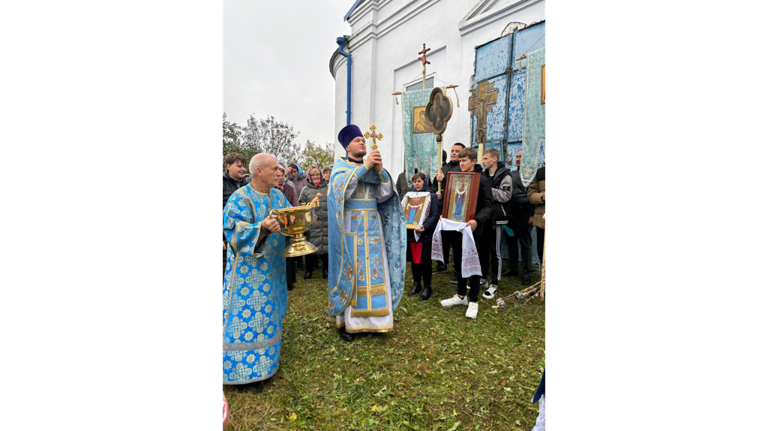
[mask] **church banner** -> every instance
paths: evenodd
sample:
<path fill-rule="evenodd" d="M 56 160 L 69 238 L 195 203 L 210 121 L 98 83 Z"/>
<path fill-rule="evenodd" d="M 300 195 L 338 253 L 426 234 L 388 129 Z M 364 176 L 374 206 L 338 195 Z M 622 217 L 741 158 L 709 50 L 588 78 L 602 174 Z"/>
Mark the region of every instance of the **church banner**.
<path fill-rule="evenodd" d="M 520 170 L 523 185 L 527 187 L 533 179 L 539 164 L 540 152 L 545 144 L 545 101 L 543 95 L 543 79 L 545 60 L 545 47 L 527 54 L 526 94 L 523 131 L 522 157 Z"/>
<path fill-rule="evenodd" d="M 402 96 L 404 152 L 406 180 L 411 184 L 410 178 L 413 174 L 416 167 L 420 173 L 424 173 L 430 181 L 438 171 L 441 158 L 438 154 L 436 136 L 426 122 L 426 109 L 432 89 L 409 91 L 404 92 Z"/>

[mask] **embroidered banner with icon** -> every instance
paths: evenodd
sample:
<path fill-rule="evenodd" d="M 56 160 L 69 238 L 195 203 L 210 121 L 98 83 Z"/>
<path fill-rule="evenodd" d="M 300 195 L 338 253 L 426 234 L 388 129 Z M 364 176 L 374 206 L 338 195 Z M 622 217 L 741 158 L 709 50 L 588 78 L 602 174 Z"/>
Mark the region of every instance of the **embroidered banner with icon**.
<path fill-rule="evenodd" d="M 542 80 L 543 68 L 545 64 L 545 47 L 527 54 L 526 94 L 523 132 L 522 159 L 520 168 L 522 176 L 522 183 L 526 187 L 530 184 L 534 177 L 539 164 L 539 154 L 545 143 L 545 105 L 542 98 L 543 81 Z"/>
<path fill-rule="evenodd" d="M 405 166 L 406 177 L 410 186 L 410 176 L 414 174 L 414 169 L 418 168 L 418 172 L 424 173 L 430 181 L 438 171 L 440 161 L 436 155 L 437 149 L 436 135 L 432 131 L 427 122 L 426 109 L 432 89 L 407 91 L 402 94 L 403 134 Z"/>

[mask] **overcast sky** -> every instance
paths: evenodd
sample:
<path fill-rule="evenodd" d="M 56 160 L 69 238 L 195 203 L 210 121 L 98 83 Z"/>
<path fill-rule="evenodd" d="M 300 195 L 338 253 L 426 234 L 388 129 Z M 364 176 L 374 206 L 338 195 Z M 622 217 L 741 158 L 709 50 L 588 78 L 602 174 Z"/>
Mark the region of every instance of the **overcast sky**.
<path fill-rule="evenodd" d="M 271 115 L 279 120 L 293 125 L 298 134 L 297 141 L 303 144 L 307 139 L 317 142 L 335 142 L 334 109 L 334 80 L 329 70 L 329 61 L 333 51 L 337 50 L 336 37 L 350 33 L 350 27 L 343 19 L 355 0 L 224 0 L 223 21 L 223 106 L 229 120 L 244 126 L 249 115 L 261 118 Z"/>

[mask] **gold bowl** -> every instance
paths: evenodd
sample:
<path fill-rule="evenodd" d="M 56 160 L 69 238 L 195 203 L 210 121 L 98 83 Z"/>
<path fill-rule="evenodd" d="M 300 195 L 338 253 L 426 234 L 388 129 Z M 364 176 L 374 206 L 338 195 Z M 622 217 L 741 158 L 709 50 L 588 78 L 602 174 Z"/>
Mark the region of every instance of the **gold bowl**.
<path fill-rule="evenodd" d="M 280 233 L 291 238 L 290 243 L 283 253 L 283 257 L 298 257 L 310 254 L 317 251 L 317 247 L 307 241 L 304 234 L 315 220 L 315 208 L 320 205 L 320 199 L 322 195 L 319 192 L 314 200 L 306 205 L 280 209 L 275 209 L 270 212 L 270 215 L 276 215 L 280 228 Z"/>

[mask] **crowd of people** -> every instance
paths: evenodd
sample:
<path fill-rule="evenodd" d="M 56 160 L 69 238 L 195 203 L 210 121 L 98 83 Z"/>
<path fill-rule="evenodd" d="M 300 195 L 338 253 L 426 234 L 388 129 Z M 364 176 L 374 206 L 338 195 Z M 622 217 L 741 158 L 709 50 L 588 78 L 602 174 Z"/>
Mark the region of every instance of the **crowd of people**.
<path fill-rule="evenodd" d="M 431 180 L 422 173 L 401 174 L 394 185 L 378 150 L 367 152 L 363 135 L 356 125 L 348 125 L 339 134 L 339 142 L 347 153 L 332 166 L 303 168 L 296 163 L 285 163 L 268 154 L 257 154 L 249 163 L 250 178 L 246 176 L 246 159 L 237 152 L 224 157 L 224 384 L 246 384 L 267 379 L 277 370 L 284 312 L 287 306 L 287 291 L 294 289 L 298 271 L 304 269 L 304 279 L 311 279 L 317 270 L 328 283 L 328 315 L 344 341 L 353 341 L 358 332 L 392 332 L 393 314 L 405 290 L 406 262 L 410 262 L 413 284 L 407 294 L 426 301 L 433 295 L 432 274 L 448 272 L 449 257 L 454 256 L 450 282 L 456 285 L 456 294 L 439 302 L 444 307 L 464 306 L 466 318 L 477 319 L 479 296 L 491 300 L 497 296 L 501 277 L 520 277 L 521 284 L 530 286 L 532 269 L 531 231 L 537 228 L 539 262 L 543 260 L 545 190 L 543 167 L 538 170 L 530 187 L 524 187 L 520 174 L 521 151 L 516 154 L 514 171 L 504 164 L 497 149 L 489 149 L 479 156 L 476 150 L 457 142 L 450 149 L 450 160 L 443 152 L 443 166 Z M 303 257 L 282 257 L 288 238 L 278 234 L 279 225 L 270 210 L 307 204 L 320 194 L 320 203 L 306 237 L 318 250 Z M 479 186 L 467 212 L 474 215 L 464 224 L 442 218 L 449 172 L 478 173 Z M 509 254 L 509 267 L 503 272 L 502 241 L 507 243 Z M 426 199 L 422 217 L 414 218 L 417 199 Z"/>

